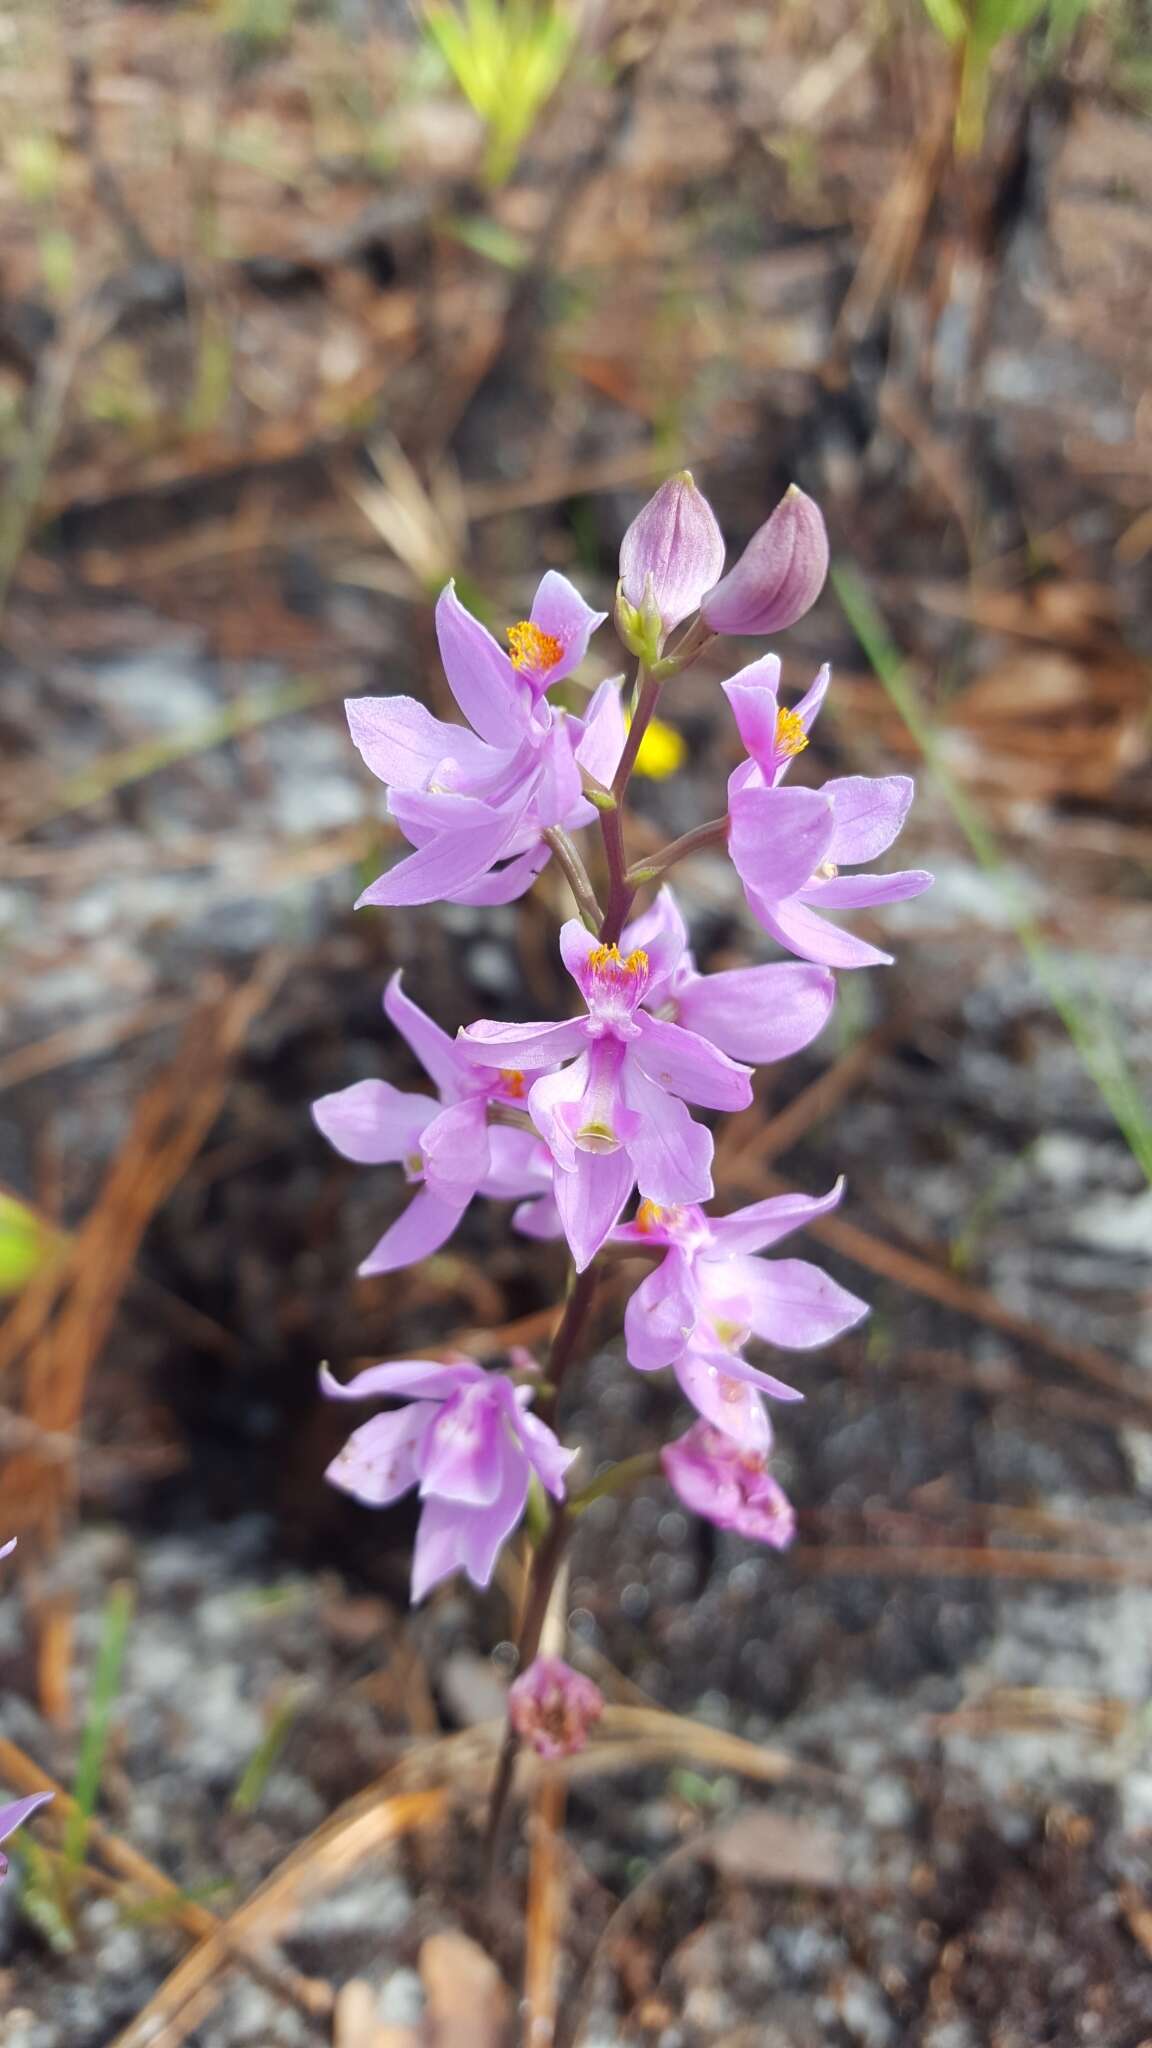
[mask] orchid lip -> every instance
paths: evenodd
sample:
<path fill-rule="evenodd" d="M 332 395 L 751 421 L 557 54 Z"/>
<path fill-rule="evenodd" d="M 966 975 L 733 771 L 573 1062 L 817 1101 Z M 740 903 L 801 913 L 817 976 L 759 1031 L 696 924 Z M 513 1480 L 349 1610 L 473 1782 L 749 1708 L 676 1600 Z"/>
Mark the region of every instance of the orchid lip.
<path fill-rule="evenodd" d="M 581 1150 L 596 1155 L 606 1155 L 616 1152 L 620 1146 L 620 1140 L 611 1127 L 603 1123 L 590 1122 L 575 1133 L 573 1141 Z"/>

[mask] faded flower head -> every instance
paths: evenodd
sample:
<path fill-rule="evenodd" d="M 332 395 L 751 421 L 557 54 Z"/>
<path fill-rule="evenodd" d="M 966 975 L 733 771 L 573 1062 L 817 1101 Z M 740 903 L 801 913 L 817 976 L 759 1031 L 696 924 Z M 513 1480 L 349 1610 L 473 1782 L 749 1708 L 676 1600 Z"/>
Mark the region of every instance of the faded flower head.
<path fill-rule="evenodd" d="M 665 1447 L 660 1456 L 665 1474 L 681 1502 L 690 1510 L 724 1529 L 781 1550 L 789 1546 L 795 1534 L 795 1514 L 790 1502 L 767 1468 L 768 1447 L 755 1449 L 743 1446 L 702 1420 L 679 1439 Z"/>
<path fill-rule="evenodd" d="M 585 1748 L 590 1727 L 600 1719 L 604 1706 L 603 1695 L 594 1682 L 573 1670 L 565 1661 L 555 1657 L 540 1657 L 511 1684 L 508 1701 L 509 1719 L 517 1735 L 542 1757 L 552 1760 L 577 1753 Z"/>

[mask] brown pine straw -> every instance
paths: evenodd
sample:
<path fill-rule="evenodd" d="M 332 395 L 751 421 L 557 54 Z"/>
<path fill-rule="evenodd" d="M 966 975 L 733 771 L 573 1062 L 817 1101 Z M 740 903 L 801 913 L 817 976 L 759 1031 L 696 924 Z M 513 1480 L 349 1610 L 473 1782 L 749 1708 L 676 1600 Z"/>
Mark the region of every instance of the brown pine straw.
<path fill-rule="evenodd" d="M 524 2048 L 551 2048 L 555 2038 L 561 1943 L 569 1896 L 568 1873 L 563 1835 L 567 1798 L 567 1783 L 554 1766 L 543 1765 L 535 1791 L 529 1834 L 531 1849 L 525 1929 L 526 1953 L 524 1979 Z"/>
<path fill-rule="evenodd" d="M 146 1229 L 194 1160 L 218 1115 L 236 1057 L 253 1022 L 273 996 L 290 962 L 287 952 L 276 948 L 263 956 L 246 982 L 221 994 L 217 989 L 197 1007 L 175 1059 L 141 1096 L 127 1137 L 86 1220 L 18 1299 L 0 1333 L 0 1384 L 19 1378 L 24 1419 L 53 1442 L 18 1452 L 0 1476 L 7 1517 L 5 1529 L 55 1540 L 64 1504 L 75 1488 L 75 1458 L 59 1456 L 59 1447 L 80 1425 L 90 1373 L 108 1337 Z"/>

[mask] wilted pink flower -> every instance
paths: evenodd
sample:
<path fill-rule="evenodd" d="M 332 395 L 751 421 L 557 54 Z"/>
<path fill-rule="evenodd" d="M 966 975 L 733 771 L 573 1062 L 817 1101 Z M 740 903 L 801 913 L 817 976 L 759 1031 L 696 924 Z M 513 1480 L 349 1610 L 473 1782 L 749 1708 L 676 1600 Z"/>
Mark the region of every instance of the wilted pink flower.
<path fill-rule="evenodd" d="M 561 1221 L 578 1270 L 586 1268 L 616 1221 L 635 1183 L 651 1202 L 672 1203 L 706 1200 L 711 1191 L 712 1134 L 691 1118 L 684 1101 L 729 1111 L 745 1107 L 751 1098 L 749 1072 L 696 1033 L 647 1013 L 642 1007 L 651 982 L 663 972 L 663 959 L 639 949 L 624 956 L 618 947 L 599 944 L 575 918 L 564 925 L 560 936 L 561 954 L 587 1005 L 587 1015 L 559 1022 L 510 1023 L 482 1020 L 461 1033 L 460 1042 L 469 1058 L 495 1066 L 540 1071 L 577 1055 L 561 1072 L 542 1073 L 528 1092 L 527 1109 L 555 1161 L 554 1193 Z"/>
<path fill-rule="evenodd" d="M 539 1657 L 511 1684 L 508 1697 L 509 1720 L 517 1735 L 548 1760 L 576 1754 L 585 1748 L 590 1728 L 601 1718 L 605 1702 L 599 1687 L 557 1657 Z"/>
<path fill-rule="evenodd" d="M 346 706 L 352 738 L 372 772 L 388 785 L 390 813 L 415 850 L 362 892 L 357 904 L 418 904 L 438 899 L 479 904 L 508 903 L 524 892 L 550 858 L 541 834 L 556 825 L 571 829 L 592 821 L 595 813 L 582 794 L 581 769 L 609 782 L 625 736 L 618 678 L 600 685 L 582 721 L 550 706 L 545 692 L 582 660 L 591 633 L 607 615 L 591 611 L 566 578 L 550 571 L 539 587 L 530 618 L 509 629 L 509 653 L 458 600 L 451 582 L 438 600 L 435 623 L 449 687 L 471 725 L 446 725 L 412 697 L 352 698 Z"/>
<path fill-rule="evenodd" d="M 54 1796 L 51 1792 L 41 1792 L 0 1807 L 0 1842 L 7 1840 L 34 1812 Z M 0 1850 L 0 1883 L 6 1877 L 9 1867 L 9 1861 L 6 1855 Z"/>
<path fill-rule="evenodd" d="M 779 787 L 792 759 L 808 745 L 808 732 L 828 687 L 827 667 L 792 711 L 778 706 L 779 662 L 769 657 L 744 669 L 724 686 L 750 757 L 729 780 L 730 851 L 749 904 L 762 926 L 786 949 L 806 960 L 840 968 L 889 963 L 891 956 L 820 916 L 821 910 L 872 906 L 917 896 L 931 885 L 932 875 L 919 870 L 841 876 L 840 866 L 875 859 L 894 842 L 913 798 L 913 781 L 903 776 L 834 778 L 817 790 Z"/>
<path fill-rule="evenodd" d="M 716 581 L 723 568 L 725 549 L 723 537 L 711 507 L 686 470 L 662 484 L 629 526 L 623 538 L 620 555 L 620 592 L 627 605 L 642 616 L 650 611 L 657 619 L 660 640 L 697 609 L 703 595 Z"/>
<path fill-rule="evenodd" d="M 814 1348 L 843 1333 L 867 1314 L 867 1305 L 807 1261 L 795 1259 L 767 1261 L 754 1256 L 839 1204 L 843 1185 L 840 1181 L 824 1198 L 780 1195 L 720 1217 L 707 1217 L 699 1207 L 665 1209 L 643 1202 L 634 1221 L 614 1231 L 614 1241 L 666 1252 L 664 1258 L 636 1289 L 625 1312 L 625 1336 L 629 1362 L 642 1372 L 671 1367 L 684 1392 L 707 1421 L 749 1449 L 766 1449 L 771 1432 L 759 1394 L 791 1401 L 802 1398 L 794 1388 L 749 1364 L 741 1352 L 753 1335 L 789 1351 Z"/>
<path fill-rule="evenodd" d="M 824 518 L 814 501 L 793 484 L 768 519 L 756 532 L 733 568 L 704 595 L 700 608 L 703 621 L 714 633 L 751 636 L 778 632 L 792 625 L 809 610 L 819 596 L 827 574 L 829 554 Z"/>
<path fill-rule="evenodd" d="M 399 972 L 390 981 L 383 1001 L 386 1014 L 414 1051 L 438 1089 L 439 1097 L 405 1092 L 381 1080 L 365 1080 L 320 1098 L 311 1107 L 318 1128 L 344 1157 L 361 1164 L 402 1164 L 408 1181 L 419 1191 L 363 1261 L 358 1271 L 365 1276 L 392 1271 L 425 1258 L 448 1240 L 475 1194 L 513 1200 L 541 1190 L 543 1175 L 535 1156 L 544 1150 L 532 1132 L 488 1123 L 489 1104 L 524 1110 L 527 1085 L 524 1073 L 478 1065 L 403 992 Z"/>
<path fill-rule="evenodd" d="M 522 1518 L 532 1472 L 556 1500 L 564 1497 L 564 1475 L 575 1454 L 562 1448 L 551 1429 L 528 1411 L 533 1388 L 514 1386 L 504 1374 L 484 1371 L 474 1360 L 464 1358 L 445 1364 L 409 1359 L 370 1367 L 344 1385 L 322 1368 L 321 1384 L 324 1394 L 344 1401 L 389 1396 L 406 1397 L 408 1406 L 376 1416 L 356 1430 L 325 1474 L 333 1484 L 369 1506 L 386 1507 L 417 1485 L 423 1504 L 413 1556 L 412 1599 L 419 1603 L 433 1586 L 460 1568 L 480 1588 L 489 1584 L 500 1547 Z"/>
<path fill-rule="evenodd" d="M 701 1420 L 682 1437 L 664 1448 L 661 1457 L 664 1473 L 684 1506 L 724 1530 L 782 1549 L 790 1545 L 795 1533 L 795 1513 L 783 1490 L 767 1470 L 767 1451 L 745 1448 Z"/>

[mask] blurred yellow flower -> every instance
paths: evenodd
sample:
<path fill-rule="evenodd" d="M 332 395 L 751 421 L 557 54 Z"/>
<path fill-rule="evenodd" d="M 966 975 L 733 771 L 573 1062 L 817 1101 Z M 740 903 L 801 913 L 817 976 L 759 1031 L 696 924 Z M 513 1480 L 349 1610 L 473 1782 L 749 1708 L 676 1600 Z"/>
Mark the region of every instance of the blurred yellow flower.
<path fill-rule="evenodd" d="M 634 771 L 653 780 L 667 779 L 681 767 L 686 753 L 686 745 L 682 736 L 677 730 L 658 718 L 653 718 L 648 726 L 640 745 Z"/>

